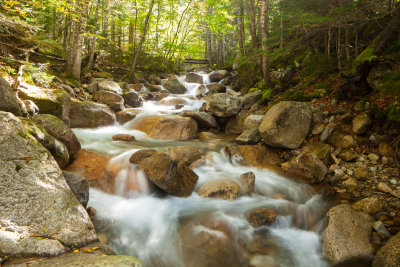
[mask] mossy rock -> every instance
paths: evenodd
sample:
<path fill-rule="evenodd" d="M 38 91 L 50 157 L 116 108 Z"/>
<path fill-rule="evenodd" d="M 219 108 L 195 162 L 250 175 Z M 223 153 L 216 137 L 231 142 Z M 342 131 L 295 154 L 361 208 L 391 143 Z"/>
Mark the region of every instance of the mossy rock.
<path fill-rule="evenodd" d="M 353 62 L 353 69 L 357 69 L 358 66 L 363 63 L 367 61 L 369 62 L 377 57 L 374 53 L 374 47 L 373 45 L 369 45 Z"/>
<path fill-rule="evenodd" d="M 391 122 L 400 123 L 400 100 L 399 98 L 394 101 L 394 102 L 389 105 L 387 109 L 388 113 L 388 120 Z"/>
<path fill-rule="evenodd" d="M 50 114 L 55 116 L 59 118 L 68 124 L 69 124 L 70 100 L 69 96 L 64 90 L 60 89 L 54 89 L 56 90 L 48 89 L 37 89 L 39 88 L 26 89 L 22 88 L 19 95 L 21 99 L 26 100 L 30 100 L 34 102 L 38 106 L 40 114 Z"/>

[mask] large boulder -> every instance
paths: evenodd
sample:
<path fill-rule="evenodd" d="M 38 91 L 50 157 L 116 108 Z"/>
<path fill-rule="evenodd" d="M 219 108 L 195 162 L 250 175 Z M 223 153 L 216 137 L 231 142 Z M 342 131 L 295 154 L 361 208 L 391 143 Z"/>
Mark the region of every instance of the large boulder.
<path fill-rule="evenodd" d="M 246 130 L 255 128 L 259 128 L 264 118 L 264 115 L 249 115 L 245 120 L 243 125 L 243 129 Z"/>
<path fill-rule="evenodd" d="M 238 114 L 240 110 L 240 103 L 238 99 L 237 98 L 226 93 L 217 93 L 219 94 L 215 94 L 208 98 L 206 104 L 206 108 L 207 112 L 211 113 L 219 117 L 232 117 Z"/>
<path fill-rule="evenodd" d="M 370 127 L 372 123 L 371 117 L 370 117 L 369 113 L 363 113 L 358 115 L 357 115 L 355 119 L 353 120 L 352 125 L 352 129 L 354 133 L 360 135 L 360 134 L 364 134 Z"/>
<path fill-rule="evenodd" d="M 29 257 L 34 256 L 54 256 L 65 252 L 75 244 L 85 244 L 93 242 L 97 239 L 94 228 L 85 209 L 78 201 L 70 189 L 54 159 L 25 129 L 21 121 L 10 113 L 0 112 L 0 159 L 0 207 L 0 255 Z"/>
<path fill-rule="evenodd" d="M 83 102 L 78 100 L 73 99 L 71 102 L 71 110 L 70 114 L 71 128 L 94 128 L 111 125 L 115 123 L 115 115 L 109 107 L 105 105 L 93 102 L 87 101 Z"/>
<path fill-rule="evenodd" d="M 185 162 L 188 166 L 189 165 L 202 157 L 202 153 L 197 149 L 193 147 L 187 146 L 178 146 L 171 149 L 170 152 L 172 159 Z"/>
<path fill-rule="evenodd" d="M 195 111 L 184 111 L 182 114 L 182 116 L 186 117 L 190 117 L 196 121 L 200 127 L 207 129 L 211 128 L 215 128 L 217 129 L 220 127 L 219 126 L 216 120 L 213 115 L 210 114 L 205 112 Z"/>
<path fill-rule="evenodd" d="M 261 136 L 258 128 L 252 128 L 254 129 L 249 129 L 242 132 L 235 140 L 236 143 L 244 145 L 248 145 L 256 144 L 261 141 Z"/>
<path fill-rule="evenodd" d="M 164 83 L 164 86 L 170 93 L 175 94 L 183 94 L 186 92 L 186 88 L 175 76 L 174 78 L 170 78 L 167 82 Z"/>
<path fill-rule="evenodd" d="M 290 162 L 283 165 L 283 170 L 289 174 L 297 178 L 301 178 L 310 183 L 321 183 L 324 179 L 328 171 L 325 165 L 317 156 L 310 152 L 306 152 L 301 154 Z"/>
<path fill-rule="evenodd" d="M 261 136 L 266 143 L 271 146 L 276 147 L 292 149 L 297 149 L 302 144 L 309 132 L 311 123 L 312 114 L 311 110 L 306 103 L 285 101 L 273 106 L 266 114 L 259 128 Z"/>
<path fill-rule="evenodd" d="M 191 72 L 186 75 L 186 82 L 189 83 L 194 83 L 203 84 L 204 82 L 203 77 L 200 75 L 196 73 Z"/>
<path fill-rule="evenodd" d="M 116 116 L 118 123 L 123 124 L 124 124 L 136 118 L 136 117 L 140 112 L 139 110 L 133 109 L 126 109 L 124 110 L 117 113 L 116 112 Z"/>
<path fill-rule="evenodd" d="M 153 74 L 151 74 L 148 78 L 148 80 L 156 85 L 161 85 L 161 78 Z"/>
<path fill-rule="evenodd" d="M 231 75 L 230 74 L 228 71 L 224 70 L 218 70 L 209 74 L 210 81 L 213 82 L 219 82 L 225 78 Z"/>
<path fill-rule="evenodd" d="M 146 133 L 150 137 L 155 139 L 174 140 L 184 140 L 196 138 L 198 130 L 198 126 L 196 122 L 192 119 L 187 117 L 169 116 L 148 116 L 135 123 L 131 127 L 131 129 L 139 130 Z"/>
<path fill-rule="evenodd" d="M 50 114 L 55 116 L 59 118 L 68 124 L 70 123 L 69 114 L 70 116 L 70 97 L 64 90 L 60 89 L 55 90 L 49 89 L 44 89 L 32 90 L 21 88 L 19 94 L 20 98 L 26 100 L 30 100 L 36 104 L 39 109 L 39 114 Z"/>
<path fill-rule="evenodd" d="M 50 134 L 63 143 L 67 148 L 70 156 L 76 154 L 81 148 L 80 142 L 74 133 L 65 122 L 54 116 L 49 114 L 42 114 L 31 117 L 31 120 L 44 129 Z"/>
<path fill-rule="evenodd" d="M 123 95 L 123 99 L 124 99 L 126 104 L 133 108 L 141 107 L 143 104 L 143 100 L 141 96 L 137 93 L 133 91 L 132 91 Z"/>
<path fill-rule="evenodd" d="M 226 200 L 234 200 L 238 198 L 240 196 L 241 190 L 240 186 L 235 182 L 230 180 L 218 180 L 220 181 L 215 181 L 208 183 L 203 184 L 197 188 L 196 192 L 201 196 L 204 197 L 221 199 Z"/>
<path fill-rule="evenodd" d="M 372 263 L 372 267 L 395 267 L 400 266 L 400 233 L 398 233 L 398 234 L 389 239 L 389 240 L 386 245 L 385 245 L 379 250 L 374 259 Z"/>
<path fill-rule="evenodd" d="M 21 116 L 21 110 L 18 104 L 17 100 L 14 95 L 12 89 L 10 85 L 4 78 L 0 77 L 0 110 L 3 111 L 10 112 L 17 116 Z"/>
<path fill-rule="evenodd" d="M 210 94 L 223 93 L 227 92 L 226 91 L 226 86 L 222 84 L 218 83 L 215 83 L 207 85 L 207 88 Z"/>
<path fill-rule="evenodd" d="M 271 80 L 275 82 L 281 82 L 286 83 L 292 80 L 294 77 L 296 73 L 294 69 L 292 68 L 288 68 L 286 69 L 281 69 L 276 71 L 272 71 L 270 74 L 271 76 Z"/>
<path fill-rule="evenodd" d="M 244 128 L 244 123 L 247 118 L 249 115 L 246 113 L 242 111 L 237 116 L 230 118 L 228 122 L 225 127 L 225 133 L 229 135 L 239 135 L 243 132 Z"/>
<path fill-rule="evenodd" d="M 22 119 L 23 124 L 29 133 L 41 144 L 50 152 L 58 164 L 60 168 L 64 168 L 69 162 L 70 158 L 68 151 L 65 145 L 51 135 L 47 133 L 47 131 L 43 129 L 30 120 L 26 119 Z"/>
<path fill-rule="evenodd" d="M 89 200 L 89 186 L 87 181 L 84 176 L 81 175 L 77 173 L 67 172 L 69 171 L 63 171 L 63 174 L 68 184 L 72 191 L 75 195 L 79 202 L 86 208 Z"/>
<path fill-rule="evenodd" d="M 357 259 L 371 260 L 374 254 L 374 249 L 370 241 L 371 237 L 374 220 L 371 216 L 365 213 L 355 211 L 348 204 L 343 204 L 331 208 L 327 214 L 327 227 L 325 231 L 323 246 L 323 255 L 334 264 L 339 264 L 348 260 Z"/>
<path fill-rule="evenodd" d="M 119 84 L 113 81 L 107 80 L 103 80 L 99 82 L 98 85 L 99 90 L 103 90 L 108 91 L 115 93 L 122 96 L 123 92 Z"/>
<path fill-rule="evenodd" d="M 176 97 L 165 97 L 167 98 L 163 98 L 159 103 L 161 105 L 169 106 L 186 105 L 188 104 L 186 100 L 182 98 Z"/>
<path fill-rule="evenodd" d="M 118 112 L 122 110 L 124 110 L 124 99 L 119 95 L 110 91 L 101 90 L 96 92 L 93 96 L 93 100 L 100 103 L 105 104 L 111 108 L 114 112 Z"/>
<path fill-rule="evenodd" d="M 269 226 L 274 223 L 275 219 L 278 215 L 273 209 L 267 208 L 257 208 L 259 209 L 252 210 L 247 213 L 246 214 L 246 219 L 254 228 L 265 226 Z"/>
<path fill-rule="evenodd" d="M 145 156 L 138 157 L 134 155 L 130 158 L 131 163 L 136 164 L 143 170 L 147 178 L 158 187 L 170 195 L 181 197 L 186 197 L 190 196 L 198 180 L 198 176 L 182 161 L 173 160 L 168 154 L 154 151 L 145 155 Z"/>

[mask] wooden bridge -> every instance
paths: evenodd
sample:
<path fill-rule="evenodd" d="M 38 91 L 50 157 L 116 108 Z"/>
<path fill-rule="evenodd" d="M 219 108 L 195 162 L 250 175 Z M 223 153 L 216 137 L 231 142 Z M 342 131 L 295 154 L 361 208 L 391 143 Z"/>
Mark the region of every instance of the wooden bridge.
<path fill-rule="evenodd" d="M 207 60 L 203 60 L 195 59 L 187 58 L 181 63 L 188 64 L 201 64 L 208 65 L 209 63 L 209 61 Z"/>

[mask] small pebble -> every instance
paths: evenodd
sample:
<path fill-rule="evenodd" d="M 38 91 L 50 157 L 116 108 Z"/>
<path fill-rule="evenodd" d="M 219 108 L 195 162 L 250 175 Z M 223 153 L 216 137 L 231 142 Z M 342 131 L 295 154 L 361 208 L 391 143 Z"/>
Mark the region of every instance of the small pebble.
<path fill-rule="evenodd" d="M 365 158 L 364 157 L 360 157 L 359 156 L 358 161 L 363 162 L 365 161 Z"/>
<path fill-rule="evenodd" d="M 373 153 L 372 153 L 368 155 L 369 160 L 374 161 L 372 162 L 377 162 L 379 160 L 379 156 Z"/>

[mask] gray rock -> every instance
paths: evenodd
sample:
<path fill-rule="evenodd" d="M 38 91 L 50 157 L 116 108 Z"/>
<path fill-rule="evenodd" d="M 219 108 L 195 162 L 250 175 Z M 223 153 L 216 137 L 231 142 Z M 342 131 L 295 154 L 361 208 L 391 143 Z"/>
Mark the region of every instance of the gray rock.
<path fill-rule="evenodd" d="M 143 100 L 139 94 L 133 91 L 132 91 L 128 93 L 123 95 L 123 97 L 125 101 L 126 104 L 133 108 L 141 107 L 143 104 Z"/>
<path fill-rule="evenodd" d="M 374 229 L 382 239 L 386 239 L 391 237 L 392 236 L 391 234 L 386 228 L 383 222 L 381 221 L 377 221 L 373 223 L 373 227 Z"/>
<path fill-rule="evenodd" d="M 249 115 L 245 120 L 243 125 L 243 129 L 246 130 L 254 128 L 259 128 L 259 127 L 261 123 L 264 118 L 264 115 Z"/>
<path fill-rule="evenodd" d="M 288 68 L 286 69 L 281 69 L 277 71 L 272 71 L 270 74 L 272 82 L 273 81 L 287 82 L 291 80 L 292 80 L 295 75 L 296 71 L 292 68 Z"/>
<path fill-rule="evenodd" d="M 364 113 L 360 114 L 353 120 L 352 125 L 352 129 L 355 134 L 364 134 L 370 127 L 372 123 L 371 117 L 370 117 L 369 113 Z"/>
<path fill-rule="evenodd" d="M 100 103 L 105 104 L 111 108 L 114 112 L 118 112 L 125 109 L 124 104 L 124 99 L 119 95 L 111 91 L 99 90 L 93 96 L 93 100 Z"/>
<path fill-rule="evenodd" d="M 241 106 L 246 109 L 250 108 L 259 101 L 260 101 L 262 96 L 262 92 L 260 91 L 254 91 L 256 92 L 249 93 L 243 96 L 241 101 L 242 105 Z"/>
<path fill-rule="evenodd" d="M 379 63 L 374 66 L 369 73 L 367 79 L 369 85 L 374 89 L 381 85 L 381 84 L 383 80 L 384 76 L 392 71 L 392 67 L 388 63 L 384 62 L 380 63 Z"/>
<path fill-rule="evenodd" d="M 335 129 L 336 128 L 336 124 L 331 123 L 327 125 L 322 132 L 320 136 L 320 140 L 321 142 L 325 142 L 330 136 Z"/>
<path fill-rule="evenodd" d="M 250 129 L 243 131 L 241 135 L 235 139 L 235 142 L 242 145 L 252 144 L 256 144 L 261 141 L 261 136 L 259 132 L 258 128 L 252 128 L 254 129 Z"/>
<path fill-rule="evenodd" d="M 72 156 L 78 152 L 81 148 L 80 142 L 74 133 L 65 122 L 54 116 L 49 114 L 42 114 L 40 115 L 34 116 L 30 119 L 44 129 L 50 134 L 58 140 L 62 142 L 67 148 L 70 156 Z"/>
<path fill-rule="evenodd" d="M 175 76 L 174 78 L 170 78 L 167 82 L 164 83 L 164 86 L 170 93 L 175 94 L 183 94 L 186 92 L 186 88 Z"/>
<path fill-rule="evenodd" d="M 115 115 L 108 106 L 88 101 L 83 102 L 76 100 L 71 100 L 71 110 L 70 114 L 71 128 L 94 128 L 111 125 L 115 123 Z"/>
<path fill-rule="evenodd" d="M 77 173 L 67 172 L 69 171 L 63 171 L 63 174 L 71 190 L 77 198 L 80 203 L 86 208 L 89 200 L 89 187 L 88 183 L 85 178 L 85 177 Z"/>
<path fill-rule="evenodd" d="M 77 243 L 84 244 L 93 242 L 97 239 L 94 228 L 84 208 L 77 200 L 69 188 L 60 169 L 52 156 L 48 153 L 46 149 L 33 138 L 24 127 L 20 120 L 10 113 L 0 112 L 0 159 L 0 207 L 0 254 L 11 256 L 54 256 L 65 252 L 67 248 Z M 49 238 L 29 237 L 33 234 Z"/>
<path fill-rule="evenodd" d="M 232 117 L 238 114 L 240 110 L 240 103 L 238 99 L 237 98 L 225 93 L 218 93 L 220 94 L 215 94 L 208 98 L 207 102 L 206 103 L 206 108 L 207 112 L 211 113 L 219 117 Z"/>
<path fill-rule="evenodd" d="M 221 93 L 225 93 L 226 91 L 226 86 L 218 83 L 215 83 L 207 85 L 207 87 L 209 91 L 210 94 Z"/>
<path fill-rule="evenodd" d="M 288 163 L 282 165 L 282 169 L 287 173 L 297 178 L 300 178 L 304 180 L 309 183 L 317 184 L 322 182 L 327 174 L 328 170 L 324 163 L 314 154 L 310 152 L 304 152 L 297 157 L 293 159 Z"/>
<path fill-rule="evenodd" d="M 215 118 L 210 114 L 205 112 L 195 111 L 184 111 L 182 115 L 182 116 L 186 117 L 190 117 L 196 121 L 200 127 L 208 129 L 211 128 L 219 129 L 219 126 Z"/>
<path fill-rule="evenodd" d="M 357 259 L 372 260 L 374 253 L 374 249 L 370 241 L 372 230 L 372 225 L 374 221 L 372 217 L 366 213 L 354 211 L 348 204 L 343 204 L 331 208 L 327 214 L 327 221 L 328 225 L 325 231 L 323 246 L 323 254 L 334 264 L 338 264 L 353 259 Z"/>
<path fill-rule="evenodd" d="M 119 95 L 122 95 L 123 93 L 121 88 L 118 83 L 117 83 L 113 81 L 105 80 L 98 82 L 98 86 L 99 90 L 103 90 L 108 91 L 115 93 Z"/>
<path fill-rule="evenodd" d="M 88 92 L 91 94 L 93 94 L 99 90 L 98 82 L 96 81 L 95 81 L 91 83 L 87 86 L 86 91 L 87 89 L 87 93 Z"/>
<path fill-rule="evenodd" d="M 186 82 L 189 83 L 194 83 L 203 84 L 204 82 L 203 77 L 200 75 L 196 73 L 191 72 L 186 75 Z"/>
<path fill-rule="evenodd" d="M 271 146 L 292 149 L 296 149 L 303 143 L 310 130 L 312 112 L 310 108 L 305 103 L 299 102 L 293 102 L 285 101 L 275 105 L 267 112 L 259 128 L 260 133 L 264 141 Z"/>
<path fill-rule="evenodd" d="M 60 168 L 64 168 L 69 162 L 70 158 L 68 151 L 65 145 L 49 134 L 43 129 L 37 125 L 32 121 L 28 119 L 23 119 L 22 121 L 25 127 L 30 134 L 41 144 L 51 153 L 58 164 Z"/>
<path fill-rule="evenodd" d="M 148 78 L 149 81 L 157 85 L 161 85 L 161 78 L 156 76 L 157 75 L 151 74 Z"/>
<path fill-rule="evenodd" d="M 228 71 L 224 70 L 218 70 L 209 74 L 210 81 L 213 82 L 219 82 L 225 78 L 231 75 L 230 74 Z"/>
<path fill-rule="evenodd" d="M 12 89 L 10 85 L 6 80 L 1 77 L 0 78 L 0 109 L 1 111 L 5 111 L 13 113 L 14 115 L 21 116 L 21 110 L 18 104 L 17 100 L 14 95 Z"/>

